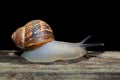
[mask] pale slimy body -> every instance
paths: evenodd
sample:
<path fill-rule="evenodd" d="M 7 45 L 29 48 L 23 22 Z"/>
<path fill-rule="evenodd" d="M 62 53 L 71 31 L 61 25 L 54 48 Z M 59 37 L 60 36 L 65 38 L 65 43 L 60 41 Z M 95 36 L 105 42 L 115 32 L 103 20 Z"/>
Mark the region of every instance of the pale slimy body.
<path fill-rule="evenodd" d="M 56 60 L 65 60 L 79 58 L 85 55 L 86 53 L 86 51 L 84 47 L 80 47 L 80 43 L 74 43 L 64 42 L 56 41 L 52 41 L 50 42 L 49 42 L 38 48 L 33 50 L 23 52 L 22 56 L 29 61 L 34 62 L 54 62 Z"/>

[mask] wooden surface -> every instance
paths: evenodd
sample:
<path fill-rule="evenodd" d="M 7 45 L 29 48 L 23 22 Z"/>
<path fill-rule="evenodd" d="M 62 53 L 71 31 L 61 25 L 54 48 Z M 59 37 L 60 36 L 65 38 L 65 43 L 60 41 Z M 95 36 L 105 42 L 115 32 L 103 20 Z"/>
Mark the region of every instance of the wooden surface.
<path fill-rule="evenodd" d="M 77 59 L 65 61 L 56 61 L 52 63 L 34 63 L 26 61 L 25 59 L 19 56 L 14 55 L 13 51 L 4 51 L 6 52 L 1 51 L 0 56 L 0 80 L 120 80 L 120 52 L 118 51 L 113 51 L 97 52 L 89 51 L 88 56 L 89 56 L 88 58 L 84 57 L 80 59 Z"/>

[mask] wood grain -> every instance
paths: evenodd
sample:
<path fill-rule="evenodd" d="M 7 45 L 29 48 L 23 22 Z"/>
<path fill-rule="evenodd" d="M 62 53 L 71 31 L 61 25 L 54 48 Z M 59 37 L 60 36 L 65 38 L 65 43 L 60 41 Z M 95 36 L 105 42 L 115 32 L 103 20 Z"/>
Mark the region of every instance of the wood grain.
<path fill-rule="evenodd" d="M 14 54 L 14 50 L 13 52 L 8 50 L 9 51 L 2 52 L 1 50 L 0 55 L 0 80 L 120 80 L 120 52 L 118 51 L 106 51 L 102 52 L 96 51 L 89 51 L 88 54 L 89 57 L 88 58 L 84 57 L 80 59 L 76 59 L 63 61 L 57 61 L 50 63 L 34 63 L 26 61 L 25 59 L 21 57 Z"/>

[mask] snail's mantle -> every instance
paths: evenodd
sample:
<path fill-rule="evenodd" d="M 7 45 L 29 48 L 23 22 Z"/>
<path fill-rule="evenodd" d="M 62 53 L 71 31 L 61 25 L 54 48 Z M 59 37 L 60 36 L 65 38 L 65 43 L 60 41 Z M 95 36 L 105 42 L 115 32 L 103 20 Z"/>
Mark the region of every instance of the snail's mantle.
<path fill-rule="evenodd" d="M 0 55 L 0 80 L 120 80 L 120 52 L 118 51 L 106 51 L 102 52 L 96 51 L 98 52 L 89 51 L 88 56 L 90 57 L 86 58 L 78 59 L 62 61 L 56 61 L 52 63 L 34 63 L 26 61 L 25 59 L 19 56 L 14 55 L 14 53 L 12 53 L 8 51 L 9 52 L 1 52 Z"/>

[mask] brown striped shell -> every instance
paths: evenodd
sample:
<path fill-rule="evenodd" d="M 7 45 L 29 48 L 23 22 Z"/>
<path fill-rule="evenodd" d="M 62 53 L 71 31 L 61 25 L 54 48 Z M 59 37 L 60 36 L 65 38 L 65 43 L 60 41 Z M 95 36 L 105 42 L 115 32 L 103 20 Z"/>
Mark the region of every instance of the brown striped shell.
<path fill-rule="evenodd" d="M 26 49 L 30 50 L 28 49 L 33 49 L 38 47 L 41 46 L 46 43 L 54 40 L 54 37 L 53 32 L 50 26 L 45 22 L 41 20 L 33 20 L 29 22 L 24 26 L 19 28 L 13 33 L 11 37 L 13 41 L 16 45 L 18 47 L 22 49 L 28 50 Z"/>

